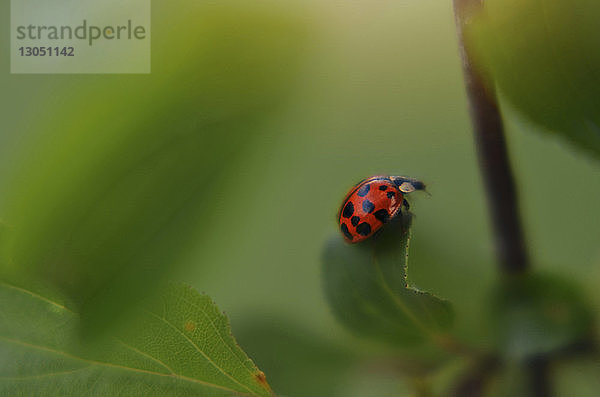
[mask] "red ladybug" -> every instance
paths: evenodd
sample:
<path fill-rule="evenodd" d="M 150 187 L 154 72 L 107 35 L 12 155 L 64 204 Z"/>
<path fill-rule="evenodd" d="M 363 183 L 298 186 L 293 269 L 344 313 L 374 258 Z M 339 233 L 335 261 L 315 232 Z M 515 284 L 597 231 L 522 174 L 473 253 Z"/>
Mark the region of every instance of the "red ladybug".
<path fill-rule="evenodd" d="M 402 204 L 408 209 L 409 205 L 402 195 L 418 190 L 425 190 L 425 185 L 416 179 L 399 176 L 373 176 L 358 183 L 347 195 L 342 204 L 339 214 L 339 225 L 345 240 L 350 243 L 357 243 L 370 237 L 386 223 L 400 212 Z"/>

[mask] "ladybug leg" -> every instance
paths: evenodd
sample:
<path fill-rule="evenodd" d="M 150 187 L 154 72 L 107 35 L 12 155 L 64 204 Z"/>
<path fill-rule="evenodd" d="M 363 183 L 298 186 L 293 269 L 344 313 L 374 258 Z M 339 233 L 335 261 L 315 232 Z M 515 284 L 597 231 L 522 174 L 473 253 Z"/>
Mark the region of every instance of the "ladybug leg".
<path fill-rule="evenodd" d="M 402 204 L 404 208 L 408 211 L 410 208 L 410 206 L 407 200 L 405 199 L 403 199 L 403 204 Z"/>

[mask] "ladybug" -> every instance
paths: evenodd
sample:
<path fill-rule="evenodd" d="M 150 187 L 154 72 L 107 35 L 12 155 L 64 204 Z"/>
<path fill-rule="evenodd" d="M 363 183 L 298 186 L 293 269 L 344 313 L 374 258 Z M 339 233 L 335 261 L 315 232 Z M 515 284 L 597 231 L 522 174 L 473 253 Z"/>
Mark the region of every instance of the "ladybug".
<path fill-rule="evenodd" d="M 399 176 L 373 176 L 361 181 L 351 189 L 345 198 L 340 209 L 338 218 L 341 231 L 346 241 L 350 243 L 357 243 L 370 237 L 386 223 L 397 215 L 400 211 L 402 206 L 409 208 L 408 202 L 404 198 L 404 194 L 410 193 L 417 190 L 425 190 L 425 185 L 416 179 Z"/>

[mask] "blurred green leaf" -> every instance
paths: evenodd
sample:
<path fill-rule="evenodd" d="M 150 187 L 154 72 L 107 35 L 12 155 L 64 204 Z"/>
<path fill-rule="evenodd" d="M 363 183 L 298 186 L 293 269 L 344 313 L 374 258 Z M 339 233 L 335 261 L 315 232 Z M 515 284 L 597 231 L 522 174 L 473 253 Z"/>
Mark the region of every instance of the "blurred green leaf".
<path fill-rule="evenodd" d="M 430 396 L 426 394 L 416 394 L 413 386 L 409 380 L 401 378 L 397 374 L 377 368 L 362 368 L 346 378 L 344 383 L 339 386 L 339 396 L 348 397 L 362 397 L 366 396 L 377 397 L 413 397 Z"/>
<path fill-rule="evenodd" d="M 572 396 L 583 397 L 593 397 L 597 396 L 600 389 L 600 357 L 593 359 L 570 360 L 558 363 L 554 368 L 554 382 L 557 397 L 568 397 Z"/>
<path fill-rule="evenodd" d="M 504 280 L 494 292 L 490 310 L 492 315 L 491 330 L 497 341 L 500 352 L 510 358 L 519 360 L 539 354 L 549 353 L 578 342 L 590 334 L 592 323 L 591 311 L 579 292 L 577 287 L 560 278 L 546 275 L 530 275 Z"/>
<path fill-rule="evenodd" d="M 503 364 L 500 372 L 495 376 L 484 389 L 486 392 L 485 397 L 510 397 L 514 396 L 525 397 L 532 397 L 536 396 L 533 387 L 530 370 L 524 362 L 512 361 Z"/>
<path fill-rule="evenodd" d="M 332 397 L 336 396 L 345 397 L 345 394 L 339 392 L 340 383 L 344 382 L 349 375 L 350 371 L 357 366 L 364 355 L 342 344 L 333 337 L 325 337 L 315 334 L 310 328 L 277 318 L 262 317 L 258 319 L 253 317 L 240 324 L 236 324 L 236 337 L 242 347 L 265 372 L 269 374 L 271 386 L 282 395 L 291 396 Z"/>
<path fill-rule="evenodd" d="M 3 242 L 5 258 L 0 269 L 0 277 L 23 285 L 48 284 L 58 287 L 81 311 L 84 331 L 94 334 L 125 316 L 132 303 L 155 290 L 166 274 L 177 267 L 214 221 L 213 212 L 221 181 L 238 166 L 238 158 L 251 144 L 261 129 L 261 125 L 285 99 L 295 78 L 303 39 L 303 20 L 293 9 L 228 1 L 217 4 L 187 5 L 184 12 L 178 8 L 178 19 L 163 18 L 169 25 L 170 36 L 153 40 L 153 59 L 160 59 L 151 75 L 85 77 L 74 95 L 58 101 L 55 107 L 41 110 L 34 128 L 39 129 L 41 138 L 28 146 L 22 155 L 24 163 L 8 189 L 11 193 L 3 215 L 11 230 L 11 240 Z"/>
<path fill-rule="evenodd" d="M 146 306 L 132 317 L 129 324 L 95 349 L 87 349 L 79 343 L 76 330 L 80 317 L 62 304 L 22 289 L 5 284 L 0 284 L 0 361 L 0 395 L 88 395 L 167 396 L 182 395 L 227 396 L 235 395 L 272 396 L 264 375 L 238 346 L 232 336 L 228 320 L 214 304 L 210 298 L 182 285 L 170 285 L 163 293 L 160 300 Z"/>
<path fill-rule="evenodd" d="M 344 324 L 357 333 L 399 346 L 418 345 L 433 338 L 439 338 L 441 332 L 449 328 L 453 319 L 453 311 L 449 303 L 430 294 L 409 287 L 406 278 L 408 244 L 411 215 L 407 213 L 397 218 L 386 226 L 380 234 L 361 243 L 352 245 L 345 243 L 340 234 L 327 243 L 323 257 L 325 290 L 334 313 Z"/>
<path fill-rule="evenodd" d="M 596 156 L 600 154 L 600 66 L 600 36 L 596 30 L 600 16 L 600 3 L 595 0 L 485 0 L 483 13 L 475 18 L 467 38 L 479 65 L 489 76 L 491 84 L 496 83 L 502 92 L 518 110 L 549 131 L 560 133 L 579 146 L 591 150 Z"/>
<path fill-rule="evenodd" d="M 404 389 L 412 391 L 418 384 L 425 383 L 431 388 L 435 396 L 442 396 L 453 383 L 455 379 L 464 369 L 466 360 L 440 360 L 440 354 L 430 360 L 423 360 L 421 356 L 409 355 L 404 349 L 400 355 L 397 351 L 391 351 L 387 345 L 378 346 L 353 338 L 346 340 L 336 333 L 324 336 L 316 334 L 304 326 L 281 318 L 265 317 L 253 317 L 235 324 L 237 340 L 244 349 L 269 376 L 272 387 L 283 395 L 292 396 L 331 397 L 405 395 L 411 395 L 415 393 L 401 393 Z"/>

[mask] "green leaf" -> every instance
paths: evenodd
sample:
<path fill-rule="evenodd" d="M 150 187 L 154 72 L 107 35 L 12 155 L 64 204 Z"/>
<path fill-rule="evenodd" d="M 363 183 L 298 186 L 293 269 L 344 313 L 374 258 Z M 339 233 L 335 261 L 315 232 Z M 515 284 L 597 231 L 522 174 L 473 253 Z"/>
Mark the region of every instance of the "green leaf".
<path fill-rule="evenodd" d="M 560 133 L 574 143 L 590 151 L 596 155 L 600 154 L 600 66 L 600 36 L 597 31 L 597 25 L 600 18 L 600 3 L 596 0 L 485 0 L 483 13 L 475 16 L 467 33 L 468 42 L 479 66 L 488 75 L 491 84 L 495 83 L 515 108 L 549 131 Z"/>
<path fill-rule="evenodd" d="M 77 330 L 80 320 L 79 316 L 59 302 L 7 284 L 0 285 L 0 395 L 73 395 L 109 396 L 114 395 L 141 396 L 229 396 L 233 395 L 272 396 L 264 375 L 238 346 L 232 336 L 228 320 L 208 297 L 182 285 L 170 285 L 156 302 L 147 305 L 131 318 L 128 325 L 94 348 L 80 345 Z"/>
<path fill-rule="evenodd" d="M 562 278 L 539 274 L 522 276 L 503 280 L 494 291 L 490 311 L 492 318 L 490 330 L 496 339 L 499 351 L 510 359 L 521 360 L 535 355 L 549 353 L 585 339 L 592 329 L 592 312 L 579 292 L 578 288 Z"/>
<path fill-rule="evenodd" d="M 442 331 L 448 329 L 452 322 L 453 312 L 450 303 L 432 295 L 409 286 L 406 279 L 407 259 L 411 215 L 406 213 L 385 226 L 381 233 L 361 243 L 352 245 L 345 243 L 340 234 L 333 238 L 326 245 L 323 258 L 325 290 L 333 311 L 341 322 L 357 333 L 399 346 L 418 345 L 433 338 L 439 338 Z"/>
<path fill-rule="evenodd" d="M 152 75 L 86 77 L 66 85 L 65 92 L 55 94 L 60 100 L 36 111 L 32 126 L 38 133 L 18 157 L 24 160 L 6 191 L 10 192 L 1 216 L 11 228 L 11 240 L 2 242 L 6 260 L 0 260 L 0 277 L 23 285 L 52 284 L 76 305 L 84 317 L 84 330 L 95 333 L 125 316 L 131 302 L 152 292 L 166 275 L 182 263 L 219 217 L 214 210 L 225 180 L 235 183 L 239 160 L 260 132 L 260 126 L 287 97 L 295 77 L 303 39 L 303 19 L 289 9 L 231 1 L 180 8 L 157 5 L 169 16 L 156 26 L 160 39 L 153 43 L 153 71 Z"/>

